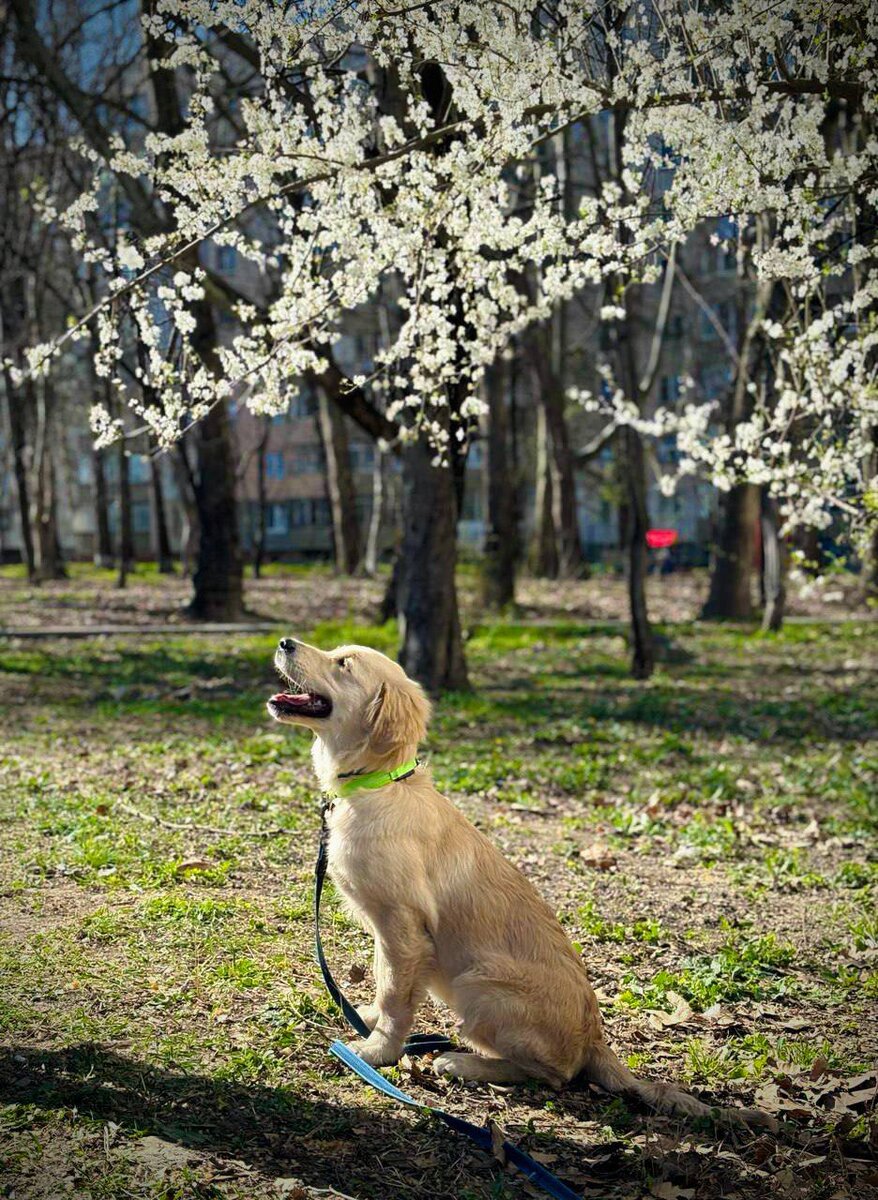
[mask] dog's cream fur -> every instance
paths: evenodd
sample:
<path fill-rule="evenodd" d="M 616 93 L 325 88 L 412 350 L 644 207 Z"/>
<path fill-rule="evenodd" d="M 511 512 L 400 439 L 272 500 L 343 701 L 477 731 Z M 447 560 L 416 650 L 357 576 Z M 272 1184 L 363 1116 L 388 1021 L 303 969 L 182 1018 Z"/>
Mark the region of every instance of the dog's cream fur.
<path fill-rule="evenodd" d="M 373 1066 L 397 1062 L 418 1008 L 428 993 L 447 1004 L 460 1018 L 460 1035 L 477 1053 L 445 1053 L 434 1059 L 433 1070 L 463 1079 L 508 1083 L 534 1078 L 557 1088 L 580 1074 L 609 1091 L 637 1096 L 657 1109 L 704 1116 L 718 1113 L 686 1093 L 635 1077 L 606 1046 L 596 999 L 585 969 L 552 911 L 522 874 L 434 786 L 428 769 L 420 765 L 412 776 L 379 789 L 363 790 L 336 801 L 329 815 L 329 872 L 353 915 L 374 937 L 375 1004 L 360 1010 L 372 1033 L 351 1047 Z M 329 653 L 296 641 L 291 652 L 279 649 L 275 661 L 280 672 L 303 689 L 331 699 L 330 716 L 272 715 L 314 730 L 313 762 L 322 787 L 333 793 L 340 776 L 391 768 L 415 757 L 429 720 L 430 704 L 420 687 L 386 656 L 367 647 L 346 646 Z M 719 1110 L 725 1118 L 770 1126 L 772 1118 L 750 1110 Z"/>

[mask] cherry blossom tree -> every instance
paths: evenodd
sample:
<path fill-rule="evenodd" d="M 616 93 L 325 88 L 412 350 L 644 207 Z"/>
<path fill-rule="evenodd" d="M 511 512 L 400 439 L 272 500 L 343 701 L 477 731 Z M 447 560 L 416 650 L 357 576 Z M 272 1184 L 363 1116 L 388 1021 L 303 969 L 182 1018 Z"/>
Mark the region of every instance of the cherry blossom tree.
<path fill-rule="evenodd" d="M 878 11 L 862 4 L 731 0 L 726 4 L 552 0 L 392 5 L 381 0 L 280 5 L 269 0 L 159 0 L 144 13 L 144 37 L 162 71 L 184 73 L 187 93 L 173 126 L 156 129 L 138 143 L 85 141 L 81 153 L 94 161 L 94 186 L 63 210 L 44 195 L 45 217 L 63 224 L 106 278 L 107 298 L 97 315 L 96 369 L 113 377 L 133 329 L 146 350 L 141 370 L 154 404 L 119 375 L 116 386 L 159 443 L 167 447 L 246 384 L 249 405 L 265 414 L 285 408 L 290 379 L 333 371 L 332 348 L 348 319 L 391 289 L 399 315 L 375 356 L 373 371 L 340 387 L 337 401 L 403 455 L 405 526 L 399 602 L 404 664 L 433 688 L 465 680 L 454 586 L 455 481 L 471 426 L 482 410 L 482 376 L 512 340 L 584 289 L 611 286 L 603 320 L 625 322 L 630 289 L 657 280 L 668 253 L 707 220 L 731 214 L 742 231 L 758 224 L 769 233 L 746 246 L 756 285 L 783 290 L 782 316 L 759 312 L 742 419 L 723 427 L 714 408 L 692 393 L 673 409 L 644 412 L 631 373 L 606 364 L 607 399 L 580 398 L 624 429 L 628 461 L 637 460 L 642 435 L 676 433 L 680 475 L 702 471 L 722 490 L 750 482 L 768 490 L 785 525 L 841 522 L 865 546 L 878 511 L 874 472 L 876 325 L 875 203 L 878 196 Z M 543 145 L 603 112 L 618 121 L 617 166 L 597 193 L 563 204 L 562 185 L 545 158 L 525 210 L 515 200 Z M 242 295 L 231 303 L 240 332 L 205 355 L 199 318 L 212 288 L 197 251 L 206 242 L 232 246 L 275 284 L 269 301 Z M 140 226 L 114 257 L 89 242 L 89 215 L 99 207 L 105 167 L 161 218 Z M 259 73 L 260 86 L 238 97 L 233 123 L 224 112 L 219 78 L 233 59 Z M 118 420 L 97 405 L 92 424 L 101 443 L 119 434 Z M 58 343 L 30 347 L 29 370 L 38 374 Z M 672 186 L 659 196 L 646 183 L 657 169 L 672 170 Z M 85 321 L 65 336 L 84 335 Z"/>

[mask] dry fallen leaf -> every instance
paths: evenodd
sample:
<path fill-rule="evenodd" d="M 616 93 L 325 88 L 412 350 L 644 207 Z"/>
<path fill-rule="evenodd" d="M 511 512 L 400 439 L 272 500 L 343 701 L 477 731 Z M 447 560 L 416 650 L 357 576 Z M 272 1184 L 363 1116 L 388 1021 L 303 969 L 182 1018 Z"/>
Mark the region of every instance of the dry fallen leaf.
<path fill-rule="evenodd" d="M 617 859 L 615 855 L 605 843 L 595 843 L 581 853 L 579 860 L 583 865 L 600 870 L 608 870 L 616 865 Z"/>
<path fill-rule="evenodd" d="M 814 1060 L 809 1075 L 810 1081 L 817 1081 L 827 1072 L 828 1062 L 824 1057 L 819 1057 Z"/>
<path fill-rule="evenodd" d="M 507 1163 L 506 1153 L 503 1144 L 505 1139 L 503 1129 L 495 1122 L 489 1119 L 488 1126 L 491 1137 L 491 1147 L 494 1158 L 499 1162 L 505 1166 Z"/>
<path fill-rule="evenodd" d="M 177 868 L 177 872 L 183 872 L 191 870 L 206 870 L 211 868 L 215 865 L 211 861 L 201 858 L 192 858 L 180 862 Z"/>
<path fill-rule="evenodd" d="M 660 1010 L 649 1010 L 649 1023 L 657 1029 L 680 1024 L 685 1024 L 693 1019 L 693 1010 L 686 999 L 673 991 L 667 991 L 667 999 L 674 1007 L 671 1012 Z"/>
<path fill-rule="evenodd" d="M 695 1188 L 683 1188 L 669 1181 L 663 1181 L 652 1186 L 650 1194 L 662 1200 L 687 1200 L 695 1195 Z"/>

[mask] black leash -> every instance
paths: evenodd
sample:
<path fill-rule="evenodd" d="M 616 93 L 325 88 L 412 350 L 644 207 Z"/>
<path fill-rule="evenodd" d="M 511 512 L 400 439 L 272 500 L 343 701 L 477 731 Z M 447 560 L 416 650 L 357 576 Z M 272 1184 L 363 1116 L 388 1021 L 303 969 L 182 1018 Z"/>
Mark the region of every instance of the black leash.
<path fill-rule="evenodd" d="M 489 1154 L 499 1157 L 512 1164 L 528 1178 L 556 1200 L 582 1200 L 580 1196 L 540 1164 L 506 1139 L 498 1147 L 493 1130 L 488 1125 L 479 1126 L 438 1108 L 421 1103 L 393 1084 L 352 1050 L 339 1041 L 333 1041 L 329 1051 L 371 1086 L 401 1103 L 434 1116 L 456 1132 L 464 1135 Z M 314 914 L 316 956 L 327 991 L 350 1025 L 361 1037 L 366 1038 L 371 1032 L 353 1005 L 348 1001 L 332 976 L 324 954 L 319 923 L 321 897 L 328 864 L 328 830 L 327 813 L 331 806 L 330 800 L 323 805 L 318 851 L 315 867 Z M 442 1035 L 415 1034 L 404 1044 L 403 1053 L 417 1055 L 453 1047 L 454 1043 Z"/>

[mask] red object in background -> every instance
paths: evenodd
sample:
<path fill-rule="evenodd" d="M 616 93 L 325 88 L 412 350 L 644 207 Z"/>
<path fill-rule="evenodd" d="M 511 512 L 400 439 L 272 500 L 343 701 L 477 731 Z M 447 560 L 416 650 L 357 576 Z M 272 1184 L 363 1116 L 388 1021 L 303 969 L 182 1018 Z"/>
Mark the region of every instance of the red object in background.
<path fill-rule="evenodd" d="M 649 529 L 646 534 L 646 540 L 649 547 L 655 549 L 670 547 L 676 543 L 678 539 L 678 534 L 676 530 L 670 529 L 657 529 Z"/>

